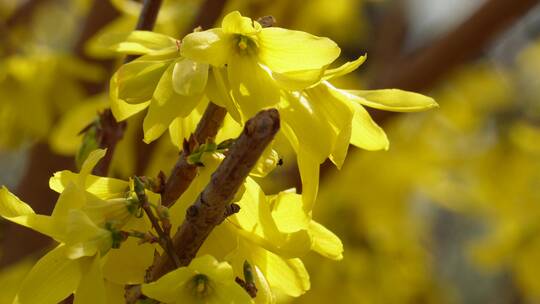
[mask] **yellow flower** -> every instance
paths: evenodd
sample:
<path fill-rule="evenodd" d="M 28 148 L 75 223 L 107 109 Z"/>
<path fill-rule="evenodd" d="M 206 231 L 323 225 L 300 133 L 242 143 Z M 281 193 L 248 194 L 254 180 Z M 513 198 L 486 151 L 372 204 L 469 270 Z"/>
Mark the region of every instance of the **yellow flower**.
<path fill-rule="evenodd" d="M 146 222 L 133 216 L 133 203 L 126 194 L 129 189 L 128 183 L 123 181 L 97 177 L 89 174 L 94 166 L 105 154 L 105 149 L 91 152 L 78 174 L 67 171 L 57 173 L 50 181 L 51 187 L 61 193 L 53 211 L 50 216 L 36 214 L 29 205 L 21 201 L 5 188 L 0 189 L 0 216 L 8 220 L 35 230 L 52 238 L 60 244 L 37 262 L 24 280 L 15 298 L 18 303 L 57 303 L 74 292 L 78 303 L 102 303 L 106 301 L 105 280 L 119 284 L 143 283 L 145 269 L 152 263 L 154 248 L 147 244 L 139 247 L 123 246 L 117 250 L 110 250 L 118 245 L 119 229 L 125 227 L 147 230 L 149 226 Z"/>
<path fill-rule="evenodd" d="M 365 61 L 367 57 L 363 56 L 354 61 L 346 63 L 338 68 L 326 70 L 320 82 L 303 90 L 282 91 L 282 100 L 279 107 L 283 122 L 282 129 L 297 154 L 299 168 L 302 180 L 304 201 L 306 210 L 311 210 L 316 197 L 318 184 L 319 166 L 327 157 L 339 168 L 343 165 L 348 149 L 349 143 L 367 150 L 388 150 L 389 143 L 385 133 L 372 119 L 363 106 L 384 110 L 403 112 L 410 112 L 419 111 L 436 107 L 437 103 L 432 98 L 416 93 L 394 89 L 380 90 L 345 90 L 336 88 L 328 81 L 354 71 Z"/>
<path fill-rule="evenodd" d="M 257 285 L 261 296 L 256 298 L 257 303 L 266 303 L 262 299 L 267 299 L 271 304 L 275 295 L 280 293 L 295 297 L 302 295 L 310 288 L 309 275 L 300 259 L 312 250 L 335 261 L 342 258 L 343 247 L 339 238 L 321 225 L 311 219 L 311 215 L 304 210 L 301 195 L 296 194 L 293 189 L 268 197 L 253 179 L 248 178 L 242 189 L 234 200 L 240 207 L 240 212 L 227 218 L 223 223 L 215 228 L 199 251 L 199 255 L 209 254 L 219 259 L 230 262 L 237 277 L 243 277 L 243 264 L 247 261 L 251 264 L 256 275 Z M 174 229 L 182 223 L 186 210 L 209 181 L 211 174 L 223 159 L 223 155 L 206 153 L 201 159 L 204 164 L 195 180 L 170 210 L 171 222 Z"/>
<path fill-rule="evenodd" d="M 203 100 L 208 74 L 208 66 L 179 56 L 178 41 L 165 35 L 143 31 L 134 31 L 123 41 L 110 41 L 111 47 L 120 53 L 137 54 L 145 54 L 139 58 L 120 67 L 111 79 L 110 86 L 111 109 L 117 120 L 124 120 L 141 111 L 148 108 L 148 112 L 144 119 L 143 126 L 146 142 L 150 142 L 158 138 L 179 117 L 189 121 L 197 120 L 200 116 L 195 109 Z"/>
<path fill-rule="evenodd" d="M 203 303 L 211 304 L 212 303 L 220 304 L 225 303 L 235 304 L 252 303 L 252 299 L 242 287 L 236 283 L 232 268 L 227 262 L 219 262 L 213 257 L 209 255 L 205 255 L 197 258 L 192 261 L 189 266 L 177 269 L 165 275 L 157 281 L 149 284 L 142 285 L 142 292 L 147 296 L 165 303 L 184 303 L 188 304 Z"/>
<path fill-rule="evenodd" d="M 209 86 L 225 86 L 225 90 L 230 89 L 234 98 L 233 103 L 213 97 L 212 101 L 226 107 L 236 120 L 246 120 L 262 108 L 273 106 L 279 102 L 279 94 L 280 84 L 273 79 L 278 78 L 288 81 L 302 82 L 305 87 L 320 80 L 324 69 L 339 56 L 340 49 L 331 39 L 314 36 L 304 32 L 294 31 L 276 27 L 264 28 L 257 22 L 242 16 L 239 12 L 235 11 L 225 16 L 222 22 L 222 27 L 189 34 L 182 40 L 181 49 L 181 55 L 197 62 L 209 64 L 214 67 L 212 77 L 209 77 Z"/>

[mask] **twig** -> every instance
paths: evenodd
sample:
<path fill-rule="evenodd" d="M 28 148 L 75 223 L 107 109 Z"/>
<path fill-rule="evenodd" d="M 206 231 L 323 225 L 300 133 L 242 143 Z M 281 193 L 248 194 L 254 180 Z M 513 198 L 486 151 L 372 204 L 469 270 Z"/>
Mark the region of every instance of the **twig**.
<path fill-rule="evenodd" d="M 139 177 L 135 176 L 134 179 L 135 188 L 135 192 L 143 210 L 144 210 L 159 238 L 159 244 L 164 250 L 167 254 L 170 260 L 175 265 L 179 266 L 180 262 L 178 257 L 175 252 L 172 241 L 169 234 L 163 229 L 160 224 L 160 220 L 155 216 L 148 201 L 143 183 Z"/>
<path fill-rule="evenodd" d="M 98 115 L 98 125 L 96 137 L 100 148 L 107 148 L 106 154 L 94 168 L 93 173 L 100 176 L 107 176 L 109 167 L 117 144 L 123 137 L 125 129 L 127 125 L 126 122 L 117 122 L 114 117 L 110 109 L 107 109 Z"/>
<path fill-rule="evenodd" d="M 215 226 L 221 223 L 227 215 L 227 207 L 264 150 L 273 139 L 280 126 L 279 113 L 274 108 L 260 112 L 246 123 L 242 133 L 230 148 L 229 153 L 214 173 L 209 183 L 196 200 L 187 210 L 185 220 L 173 238 L 173 244 L 180 261 L 180 266 L 188 265 Z M 150 282 L 156 280 L 174 267 L 167 258 L 159 257 L 151 268 L 148 278 Z"/>
<path fill-rule="evenodd" d="M 227 110 L 210 102 L 190 139 L 185 144 L 177 162 L 173 168 L 170 175 L 167 180 L 162 195 L 162 204 L 166 206 L 172 205 L 182 194 L 189 186 L 195 177 L 197 172 L 197 166 L 188 163 L 187 158 L 192 152 L 190 147 L 193 147 L 195 143 L 199 144 L 204 143 L 209 139 L 214 139 L 223 121 Z"/>

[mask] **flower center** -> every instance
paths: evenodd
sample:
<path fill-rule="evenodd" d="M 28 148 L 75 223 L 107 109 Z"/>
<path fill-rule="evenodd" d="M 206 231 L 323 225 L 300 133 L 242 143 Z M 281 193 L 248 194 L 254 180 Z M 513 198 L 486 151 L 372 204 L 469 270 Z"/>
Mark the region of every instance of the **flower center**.
<path fill-rule="evenodd" d="M 252 54 L 256 52 L 258 47 L 256 42 L 253 38 L 243 35 L 238 35 L 235 39 L 235 43 L 237 47 L 237 51 L 241 54 Z"/>
<path fill-rule="evenodd" d="M 193 294 L 198 298 L 203 298 L 209 295 L 211 291 L 211 288 L 209 279 L 206 275 L 200 274 L 198 274 L 193 277 L 192 282 L 192 286 Z"/>

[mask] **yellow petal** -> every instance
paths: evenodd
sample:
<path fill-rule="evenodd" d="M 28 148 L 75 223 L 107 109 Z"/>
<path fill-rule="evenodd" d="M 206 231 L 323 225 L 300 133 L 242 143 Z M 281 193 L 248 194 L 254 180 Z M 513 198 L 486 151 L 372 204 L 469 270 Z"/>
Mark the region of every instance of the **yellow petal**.
<path fill-rule="evenodd" d="M 262 28 L 259 37 L 259 51 L 258 56 L 260 61 L 274 72 L 281 73 L 291 71 L 299 71 L 323 69 L 335 60 L 340 55 L 340 49 L 333 41 L 327 38 L 315 36 L 304 32 L 289 30 L 276 27 Z"/>
<path fill-rule="evenodd" d="M 202 100 L 202 94 L 191 96 L 185 96 L 177 94 L 173 89 L 172 76 L 174 65 L 171 65 L 167 71 L 165 72 L 156 89 L 148 110 L 148 113 L 144 120 L 143 125 L 144 132 L 145 134 L 144 141 L 148 143 L 156 139 L 164 133 L 175 118 L 179 116 L 184 117 L 188 116 L 193 110 Z"/>
<path fill-rule="evenodd" d="M 84 212 L 78 209 L 74 209 L 69 211 L 66 227 L 66 256 L 71 259 L 77 259 L 86 256 L 91 256 L 95 255 L 99 252 L 105 253 L 112 245 L 111 233 L 108 231 L 99 227 L 94 223 L 90 219 Z"/>
<path fill-rule="evenodd" d="M 225 16 L 222 21 L 222 26 L 223 32 L 227 33 L 236 34 L 248 35 L 252 35 L 260 31 L 262 27 L 258 22 L 254 21 L 250 18 L 244 17 L 237 11 L 233 11 Z"/>
<path fill-rule="evenodd" d="M 86 179 L 90 174 L 99 161 L 104 157 L 107 151 L 106 149 L 98 149 L 89 153 L 89 154 L 81 167 L 81 169 L 79 175 L 78 185 L 84 188 Z"/>
<path fill-rule="evenodd" d="M 269 145 L 263 152 L 261 156 L 250 173 L 251 176 L 260 177 L 262 178 L 266 176 L 275 169 L 277 165 L 279 160 L 279 156 L 277 152 L 273 148 L 272 150 L 272 145 Z M 230 137 L 233 138 L 235 137 Z"/>
<path fill-rule="evenodd" d="M 272 212 L 272 216 L 276 223 L 280 232 L 293 232 L 308 228 L 311 220 L 310 216 L 304 211 L 302 201 L 302 196 L 291 191 L 283 191 L 276 196 L 272 202 L 273 206 Z"/>
<path fill-rule="evenodd" d="M 227 76 L 225 68 L 216 68 L 214 67 L 210 76 L 208 80 L 206 93 L 209 99 L 215 104 L 226 108 L 228 113 L 238 122 L 241 122 L 241 116 L 239 111 L 239 107 L 236 101 L 232 97 L 232 93 L 230 90 L 230 85 Z"/>
<path fill-rule="evenodd" d="M 383 150 L 388 150 L 389 146 L 389 142 L 384 130 L 377 125 L 372 119 L 367 111 L 360 105 L 354 105 L 355 111 L 353 120 L 351 138 L 350 143 L 356 146 L 370 151 Z"/>
<path fill-rule="evenodd" d="M 165 35 L 149 31 L 133 31 L 130 33 L 108 33 L 101 36 L 98 42 L 101 46 L 106 47 L 114 51 L 125 54 L 145 54 L 169 48 L 173 48 L 177 47 L 177 40 Z"/>
<path fill-rule="evenodd" d="M 117 121 L 123 121 L 136 114 L 148 107 L 150 101 L 134 104 L 127 103 L 126 101 L 122 100 L 118 97 L 119 88 L 118 87 L 118 75 L 114 74 L 110 82 L 110 86 L 109 93 L 111 110 L 114 116 Z"/>
<path fill-rule="evenodd" d="M 252 262 L 252 266 L 258 267 L 264 275 L 269 284 L 272 288 L 276 288 L 288 295 L 293 297 L 297 297 L 309 290 L 310 286 L 309 275 L 302 262 L 300 259 L 284 259 L 279 256 L 261 248 L 251 248 L 252 246 L 244 249 L 248 251 L 249 261 Z"/>
<path fill-rule="evenodd" d="M 231 88 L 234 98 L 238 103 L 240 112 L 244 121 L 253 116 L 262 109 L 276 105 L 280 100 L 279 90 L 275 82 L 271 77 L 269 73 L 258 64 L 255 57 L 236 54 L 232 55 L 227 69 Z"/>
<path fill-rule="evenodd" d="M 82 275 L 79 261 L 67 259 L 66 254 L 65 246 L 61 245 L 48 253 L 37 262 L 25 279 L 22 284 L 15 300 L 16 303 L 25 304 L 42 304 L 59 303 L 75 291 Z"/>
<path fill-rule="evenodd" d="M 172 142 L 177 148 L 182 149 L 183 141 L 184 139 L 188 139 L 193 132 L 195 131 L 196 127 L 202 116 L 202 112 L 206 106 L 205 102 L 201 102 L 197 108 L 191 112 L 188 116 L 184 117 L 177 117 L 173 120 L 169 126 L 169 132 Z"/>
<path fill-rule="evenodd" d="M 367 58 L 367 55 L 364 55 L 353 61 L 346 62 L 346 63 L 337 68 L 333 69 L 328 69 L 324 71 L 323 81 L 324 80 L 328 80 L 342 76 L 350 73 L 357 69 L 358 67 L 364 63 Z"/>
<path fill-rule="evenodd" d="M 335 260 L 341 260 L 343 257 L 343 245 L 340 239 L 334 234 L 329 230 L 320 224 L 314 221 L 310 221 L 310 232 L 312 233 L 313 241 L 312 250 L 313 250 L 326 257 Z"/>
<path fill-rule="evenodd" d="M 307 222 L 304 220 L 306 215 L 303 211 L 297 212 L 298 208 L 283 205 L 279 206 L 278 214 L 283 215 L 288 214 L 283 218 L 278 219 L 271 211 L 270 208 L 271 203 L 266 200 L 266 197 L 256 182 L 250 178 L 247 178 L 245 184 L 245 191 L 240 201 L 237 202 L 242 211 L 234 216 L 230 217 L 230 223 L 237 228 L 236 232 L 241 236 L 248 240 L 271 251 L 286 257 L 296 257 L 305 255 L 310 249 L 311 245 L 311 239 L 307 227 Z M 283 211 L 283 208 L 288 210 Z"/>
<path fill-rule="evenodd" d="M 81 259 L 81 265 L 83 272 L 79 285 L 75 293 L 74 304 L 104 304 L 107 302 L 105 284 L 101 269 L 100 260 L 100 256 L 99 254 L 95 256 Z"/>
<path fill-rule="evenodd" d="M 196 273 L 190 269 L 186 267 L 182 267 L 168 273 L 163 276 L 155 282 L 147 284 L 143 284 L 141 287 L 143 294 L 153 299 L 158 300 L 165 303 L 176 303 L 179 291 L 183 288 L 187 281 L 191 279 Z"/>
<path fill-rule="evenodd" d="M 332 146 L 336 137 L 336 131 L 321 107 L 309 102 L 306 96 L 296 93 L 291 94 L 287 94 L 287 99 L 288 105 L 280 109 L 280 114 L 283 120 L 290 128 L 298 142 L 298 148 L 304 147 L 306 152 L 311 154 L 318 163 L 322 163 L 332 151 Z M 291 135 L 286 132 L 287 137 L 291 143 L 294 141 Z"/>
<path fill-rule="evenodd" d="M 352 121 L 346 125 L 346 127 L 341 130 L 336 140 L 332 153 L 328 158 L 335 164 L 338 169 L 341 169 L 344 163 L 347 154 L 350 141 L 352 132 Z"/>
<path fill-rule="evenodd" d="M 142 103 L 151 99 L 155 89 L 162 78 L 164 72 L 170 67 L 172 60 L 146 60 L 144 56 L 138 59 L 121 66 L 115 74 L 117 87 L 113 88 L 111 83 L 111 91 L 116 88 L 118 91 L 118 98 L 128 103 L 133 104 Z"/>
<path fill-rule="evenodd" d="M 149 244 L 138 244 L 138 240 L 134 238 L 127 238 L 129 239 L 122 243 L 120 249 L 111 249 L 107 255 L 105 264 L 103 266 L 103 275 L 110 281 L 119 284 L 140 284 L 144 282 L 144 279 L 147 268 L 152 264 L 154 255 L 154 247 Z"/>
<path fill-rule="evenodd" d="M 88 175 L 85 181 L 84 188 L 87 191 L 100 198 L 106 200 L 112 198 L 122 197 L 129 188 L 129 182 L 122 180 L 113 178 L 94 176 L 96 175 Z M 66 187 L 71 183 L 75 183 L 79 178 L 79 174 L 66 170 L 65 171 L 57 172 L 49 179 L 49 187 L 53 190 L 59 193 L 63 192 Z"/>
<path fill-rule="evenodd" d="M 218 67 L 224 66 L 227 62 L 233 46 L 233 39 L 232 35 L 223 32 L 220 28 L 213 29 L 199 32 L 190 33 L 183 38 L 181 45 L 181 55 L 197 62 L 209 64 Z"/>
<path fill-rule="evenodd" d="M 382 90 L 369 90 L 365 91 L 361 90 L 347 90 L 347 92 L 357 97 L 355 101 L 363 105 L 382 110 L 401 112 L 413 112 L 425 110 L 438 107 L 438 104 L 430 97 L 417 93 L 405 91 L 397 89 L 384 89 Z"/>
<path fill-rule="evenodd" d="M 320 167 L 320 163 L 310 155 L 310 153 L 306 152 L 304 148 L 300 148 L 300 150 L 297 154 L 297 160 L 300 174 L 302 182 L 302 195 L 304 210 L 310 214 L 314 206 L 318 191 L 319 177 Z"/>
<path fill-rule="evenodd" d="M 27 227 L 58 240 L 63 239 L 63 232 L 51 217 L 35 214 L 30 206 L 23 202 L 6 188 L 2 187 L 0 190 L 0 216 L 17 224 Z"/>
<path fill-rule="evenodd" d="M 191 96 L 202 94 L 206 86 L 208 75 L 209 64 L 199 63 L 189 59 L 184 59 L 178 61 L 174 66 L 172 77 L 173 88 L 178 95 Z"/>
<path fill-rule="evenodd" d="M 321 80 L 323 73 L 323 69 L 316 69 L 312 70 L 293 71 L 280 73 L 272 72 L 272 75 L 274 79 L 281 88 L 288 90 L 297 91 L 302 90 L 315 84 Z"/>

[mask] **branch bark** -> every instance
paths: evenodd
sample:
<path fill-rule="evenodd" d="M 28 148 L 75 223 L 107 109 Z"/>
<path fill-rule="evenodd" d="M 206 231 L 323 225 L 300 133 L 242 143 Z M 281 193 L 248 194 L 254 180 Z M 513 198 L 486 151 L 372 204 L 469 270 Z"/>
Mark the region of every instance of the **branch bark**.
<path fill-rule="evenodd" d="M 213 103 L 209 103 L 195 131 L 187 142 L 183 143 L 185 144 L 177 162 L 173 168 L 167 180 L 161 196 L 163 205 L 170 206 L 176 201 L 189 186 L 197 174 L 197 166 L 188 163 L 187 158 L 191 153 L 191 147 L 196 143 L 204 143 L 209 139 L 214 139 L 223 121 L 227 111 L 223 107 L 218 106 Z"/>
<path fill-rule="evenodd" d="M 180 266 L 188 265 L 215 226 L 219 225 L 227 215 L 227 207 L 265 149 L 271 143 L 280 126 L 279 112 L 275 109 L 261 111 L 246 123 L 242 133 L 230 148 L 229 153 L 214 173 L 209 183 L 199 196 L 194 204 L 187 209 L 185 220 L 173 238 L 173 244 L 180 262 Z M 170 270 L 175 268 L 166 255 L 158 258 L 150 270 L 148 280 L 155 281 Z"/>

